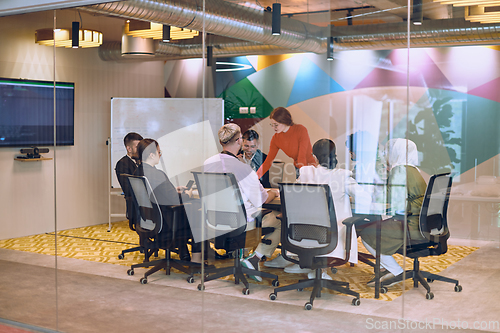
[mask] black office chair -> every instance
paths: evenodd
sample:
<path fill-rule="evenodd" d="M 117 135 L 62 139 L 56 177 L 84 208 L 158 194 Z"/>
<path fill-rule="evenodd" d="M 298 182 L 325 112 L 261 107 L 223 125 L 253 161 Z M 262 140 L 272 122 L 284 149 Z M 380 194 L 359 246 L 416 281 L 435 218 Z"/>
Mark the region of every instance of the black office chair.
<path fill-rule="evenodd" d="M 119 174 L 118 178 L 122 187 L 124 196 L 126 201 L 126 206 L 127 218 L 129 222 L 129 227 L 132 231 L 136 231 L 135 225 L 137 221 L 136 220 L 137 215 L 135 211 L 135 206 L 133 202 L 132 193 L 130 193 L 130 188 L 121 182 L 127 182 L 127 177 L 132 175 L 124 174 Z M 122 260 L 125 258 L 125 254 L 139 251 L 140 253 L 144 253 L 143 241 L 140 237 L 139 242 L 139 246 L 134 247 L 122 250 L 120 254 L 118 255 L 118 259 Z M 146 255 L 144 260 L 145 262 L 149 261 L 149 256 Z M 154 254 L 157 256 L 157 253 Z"/>
<path fill-rule="evenodd" d="M 264 277 L 273 279 L 273 286 L 279 285 L 278 276 L 265 272 L 249 269 L 242 266 L 240 260 L 242 251 L 245 247 L 246 236 L 247 218 L 246 212 L 238 184 L 233 173 L 223 173 L 193 172 L 202 205 L 202 213 L 204 217 L 204 224 L 205 240 L 213 240 L 214 244 L 217 249 L 223 249 L 227 252 L 234 251 L 234 264 L 230 267 L 211 269 L 205 271 L 207 275 L 204 281 L 206 282 L 223 277 L 233 275 L 237 285 L 241 281 L 245 286 L 241 292 L 245 295 L 250 294 L 249 284 L 244 274 Z M 256 227 L 259 227 L 260 216 L 253 216 L 256 220 Z M 197 289 L 204 290 L 204 285 L 200 284 Z"/>
<path fill-rule="evenodd" d="M 161 269 L 165 269 L 168 276 L 172 267 L 189 275 L 187 279 L 188 283 L 193 283 L 194 279 L 193 274 L 202 270 L 200 264 L 174 259 L 171 258 L 171 252 L 175 248 L 176 236 L 179 226 L 187 226 L 184 205 L 175 205 L 169 206 L 163 211 L 167 214 L 162 214 L 162 211 L 150 184 L 146 177 L 142 176 L 127 176 L 129 182 L 134 201 L 136 215 L 135 217 L 138 222 L 135 226 L 136 230 L 140 235 L 143 240 L 143 247 L 147 257 L 160 249 L 165 249 L 165 258 L 160 260 L 150 261 L 132 265 L 127 272 L 128 275 L 134 275 L 134 268 L 154 266 L 145 273 L 143 278 L 140 279 L 141 284 L 146 284 L 148 276 Z"/>
<path fill-rule="evenodd" d="M 413 259 L 413 269 L 405 271 L 404 278 L 413 280 L 416 289 L 419 283 L 427 290 L 426 299 L 433 299 L 434 295 L 431 291 L 430 287 L 428 283 L 437 280 L 455 284 L 454 291 L 459 292 L 463 290 L 458 280 L 452 279 L 420 270 L 419 265 L 419 258 L 430 256 L 438 256 L 447 252 L 447 240 L 450 236 L 447 221 L 447 211 L 452 182 L 452 178 L 448 172 L 443 174 L 433 175 L 430 179 L 427 187 L 420 213 L 419 222 L 420 231 L 425 240 L 412 241 L 409 237 L 406 247 L 406 256 Z M 381 293 L 387 292 L 386 285 L 403 280 L 403 276 L 398 276 L 384 281 L 381 285 Z M 404 250 L 403 247 L 396 252 L 403 254 Z M 402 224 L 404 222 L 403 217 L 401 217 Z M 408 230 L 408 237 L 411 235 Z"/>
<path fill-rule="evenodd" d="M 299 264 L 301 268 L 310 268 L 315 270 L 315 279 L 301 280 L 297 283 L 275 289 L 269 296 L 271 300 L 276 300 L 278 292 L 296 289 L 301 290 L 308 287 L 313 287 L 309 302 L 305 304 L 305 310 L 312 310 L 313 302 L 316 297 L 321 297 L 321 288 L 326 288 L 357 297 L 351 303 L 356 306 L 360 304 L 359 294 L 349 289 L 349 283 L 322 279 L 322 268 L 328 267 L 328 257 L 319 257 L 331 252 L 336 248 L 338 241 L 337 223 L 334 206 L 329 186 L 324 184 L 280 183 L 280 191 L 282 218 L 282 233 L 281 237 L 282 247 L 282 256 L 289 261 Z M 346 254 L 345 263 L 349 259 L 351 232 L 352 225 L 347 227 L 346 237 Z M 287 251 L 297 254 L 299 260 L 294 259 L 287 256 Z"/>

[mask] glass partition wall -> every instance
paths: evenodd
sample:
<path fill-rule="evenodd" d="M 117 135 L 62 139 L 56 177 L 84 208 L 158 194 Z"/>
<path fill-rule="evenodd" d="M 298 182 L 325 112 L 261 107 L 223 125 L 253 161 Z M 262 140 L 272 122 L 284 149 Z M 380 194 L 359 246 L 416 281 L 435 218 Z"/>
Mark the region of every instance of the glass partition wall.
<path fill-rule="evenodd" d="M 1 74 L 0 148 L 2 177 L 0 232 L 0 250 L 1 272 L 3 283 L 0 289 L 1 304 L 0 308 L 1 326 L 7 321 L 11 321 L 55 329 L 57 325 L 58 303 L 57 272 L 56 211 L 59 207 L 56 198 L 56 150 L 61 148 L 54 146 L 54 119 L 56 112 L 53 102 L 57 92 L 64 89 L 67 93 L 68 117 L 72 117 L 70 85 L 56 87 L 55 74 L 55 49 L 50 47 L 37 48 L 33 38 L 35 30 L 42 27 L 52 29 L 55 23 L 55 16 L 51 12 L 44 15 L 35 15 L 31 14 L 0 17 L 2 29 Z"/>
<path fill-rule="evenodd" d="M 50 150 L 42 160 L 14 159 L 25 146 L 0 147 L 4 174 L 0 244 L 1 275 L 10 283 L 1 288 L 0 322 L 67 332 L 132 330 L 210 332 L 223 329 L 253 331 L 263 326 L 257 318 L 266 318 L 266 328 L 316 331 L 325 326 L 359 330 L 472 329 L 498 332 L 497 310 L 489 301 L 495 293 L 499 242 L 498 186 L 499 148 L 496 89 L 498 50 L 480 28 L 495 23 L 472 23 L 465 19 L 464 8 L 438 3 L 338 4 L 313 1 L 298 5 L 281 3 L 280 35 L 275 36 L 277 4 L 269 3 L 210 2 L 193 7 L 190 1 L 152 8 L 140 1 L 51 10 L 2 17 L 4 49 L 0 60 L 3 95 L 0 141 L 7 141 L 13 124 L 36 118 L 40 128 L 44 102 L 30 102 L 43 95 L 50 100 L 57 127 L 49 129 L 56 143 L 67 139 L 59 134 L 71 134 L 65 107 L 73 103 L 73 141 L 63 145 L 37 144 Z M 257 180 L 251 160 L 256 149 L 271 156 L 268 187 L 277 192 L 279 182 L 313 182 L 330 184 L 341 240 L 345 231 L 342 219 L 352 216 L 373 221 L 371 233 L 358 226 L 347 264 L 333 259 L 321 278 L 347 282 L 351 290 L 359 294 L 360 306 L 353 306 L 353 296 L 325 290 L 306 312 L 312 289 L 279 291 L 272 298 L 278 279 L 280 288 L 316 275 L 280 260 L 282 248 L 260 242 L 253 228 L 252 207 L 267 199 L 263 194 L 252 203 L 247 184 Z M 375 251 L 376 220 L 381 221 L 381 281 L 415 267 L 412 243 L 427 233 L 418 225 L 424 190 L 436 174 L 451 173 L 452 181 L 447 213 L 448 239 L 442 222 L 431 235 L 446 234 L 418 263 L 421 270 L 453 279 L 447 283 L 425 273 L 432 292 L 408 279 L 375 291 L 374 268 L 363 261 L 364 254 Z M 134 158 L 134 143 L 128 152 L 123 140 L 130 131 L 158 142 L 144 141 L 138 145 L 149 205 L 138 212 L 162 212 L 161 226 L 156 225 L 158 215 L 136 215 L 138 225 L 129 225 L 124 189 L 114 174 L 118 161 L 128 153 Z M 40 29 L 69 32 L 76 21 L 83 33 L 79 49 L 49 46 L 34 42 L 44 37 Z M 310 145 L 303 164 L 292 148 L 279 146 L 279 133 L 304 127 Z M 230 276 L 213 278 L 213 268 L 249 266 L 248 262 L 268 274 L 260 283 L 247 274 L 248 286 Z M 170 244 L 172 259 L 191 259 L 193 275 L 164 265 L 151 275 L 139 264 L 165 258 Z M 211 239 L 228 234 L 221 213 L 234 219 L 228 228 L 248 231 L 233 242 Z M 133 8 L 150 13 L 150 20 L 170 26 L 170 42 L 164 41 L 163 27 L 143 26 L 145 19 Z M 294 126 L 280 128 L 283 118 L 268 117 L 278 106 L 289 110 Z M 86 48 L 83 31 L 102 32 L 102 46 Z M 8 113 L 21 90 L 21 102 L 15 102 L 36 111 L 29 115 Z M 195 37 L 179 37 L 168 15 L 176 15 L 177 25 L 194 31 Z M 230 178 L 203 180 L 209 172 L 230 172 L 236 175 L 233 186 Z M 175 245 L 156 237 L 154 231 L 168 237 L 171 223 L 177 224 Z M 194 185 L 180 197 L 162 196 L 171 189 L 189 184 Z M 22 84 L 41 84 L 48 92 L 30 94 Z M 144 29 L 156 30 L 158 40 L 131 34 Z M 179 215 L 161 206 L 182 203 L 185 213 Z M 325 155 L 318 148 L 329 138 L 336 146 Z M 263 207 L 281 211 L 280 199 L 274 199 Z M 73 102 L 58 99 L 73 86 Z M 314 164 L 313 152 L 322 166 L 308 166 L 297 173 L 297 165 Z M 475 42 L 469 38 L 463 27 L 478 34 Z M 273 212 L 263 220 L 267 227 L 278 213 Z M 241 133 L 231 126 L 219 133 L 222 124 L 237 124 Z M 447 197 L 443 189 L 432 198 Z M 273 157 L 273 145 L 282 149 Z M 244 134 L 253 129 L 260 137 Z M 243 152 L 232 150 L 241 143 Z"/>

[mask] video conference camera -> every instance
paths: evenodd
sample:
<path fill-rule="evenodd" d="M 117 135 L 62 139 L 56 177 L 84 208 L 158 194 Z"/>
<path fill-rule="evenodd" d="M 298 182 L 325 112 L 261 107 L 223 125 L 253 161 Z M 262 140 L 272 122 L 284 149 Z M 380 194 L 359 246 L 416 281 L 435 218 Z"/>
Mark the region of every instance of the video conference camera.
<path fill-rule="evenodd" d="M 27 158 L 39 158 L 42 156 L 39 154 L 44 153 L 48 153 L 50 149 L 46 148 L 31 147 L 31 148 L 20 149 L 20 153 L 22 154 L 26 154 L 27 156 Z"/>

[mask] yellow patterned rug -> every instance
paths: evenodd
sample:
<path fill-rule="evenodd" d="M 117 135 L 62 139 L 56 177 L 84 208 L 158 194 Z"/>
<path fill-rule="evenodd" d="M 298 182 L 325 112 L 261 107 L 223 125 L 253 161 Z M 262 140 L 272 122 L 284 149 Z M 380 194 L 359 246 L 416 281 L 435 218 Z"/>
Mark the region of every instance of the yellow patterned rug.
<path fill-rule="evenodd" d="M 104 224 L 62 231 L 58 232 L 57 240 L 54 233 L 42 234 L 12 239 L 0 240 L 0 248 L 51 255 L 55 255 L 56 241 L 57 243 L 57 256 L 127 266 L 144 261 L 144 256 L 138 252 L 127 253 L 122 261 L 117 257 L 123 249 L 137 246 L 138 237 L 136 233 L 129 229 L 128 221 L 113 223 L 111 232 L 107 232 L 108 224 Z M 372 278 L 373 268 L 361 262 L 353 267 L 348 265 L 340 266 L 336 274 L 328 273 L 336 280 L 349 282 L 351 289 L 360 293 L 360 297 L 368 299 L 374 297 L 374 290 L 365 284 Z M 433 273 L 438 273 L 467 256 L 479 248 L 475 247 L 449 245 L 447 254 L 436 257 L 428 257 L 420 260 L 421 269 Z M 280 269 L 267 268 L 261 265 L 262 270 L 278 275 L 281 286 L 295 283 L 299 279 L 307 278 L 306 274 L 289 274 Z M 380 295 L 380 300 L 391 301 L 402 295 L 402 283 L 390 288 L 388 293 Z M 232 265 L 232 260 L 219 260 L 210 263 L 218 267 Z M 399 255 L 394 255 L 401 267 L 403 264 L 403 257 Z M 414 287 L 408 279 L 405 285 L 407 291 Z M 406 269 L 411 269 L 413 260 L 407 259 Z M 266 279 L 258 284 L 270 285 L 272 281 Z M 359 246 L 361 252 L 366 252 L 360 241 Z M 276 251 L 275 256 L 280 252 Z M 137 274 L 141 274 L 138 270 Z"/>

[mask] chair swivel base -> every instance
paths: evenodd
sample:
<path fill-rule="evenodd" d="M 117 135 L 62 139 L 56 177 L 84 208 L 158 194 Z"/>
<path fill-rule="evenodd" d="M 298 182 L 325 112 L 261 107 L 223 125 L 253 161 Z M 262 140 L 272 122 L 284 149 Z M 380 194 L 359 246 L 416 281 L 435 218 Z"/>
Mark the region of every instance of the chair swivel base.
<path fill-rule="evenodd" d="M 235 284 L 243 283 L 245 287 L 242 289 L 242 293 L 246 295 L 250 294 L 249 285 L 248 281 L 244 274 L 250 275 L 273 279 L 272 284 L 274 286 L 279 286 L 278 276 L 270 273 L 260 271 L 247 268 L 242 266 L 240 261 L 239 256 L 234 259 L 234 265 L 229 267 L 210 269 L 205 270 L 206 278 L 205 276 L 204 282 L 211 281 L 222 277 L 229 276 L 234 276 Z M 204 284 L 198 285 L 198 290 L 204 290 Z"/>
<path fill-rule="evenodd" d="M 276 300 L 278 292 L 286 291 L 296 289 L 301 292 L 304 288 L 313 287 L 313 289 L 310 297 L 310 301 L 305 304 L 304 309 L 307 310 L 311 310 L 313 306 L 314 298 L 321 298 L 321 292 L 322 288 L 325 288 L 343 293 L 349 295 L 357 297 L 352 301 L 352 305 L 356 306 L 360 306 L 360 300 L 359 293 L 353 291 L 349 289 L 349 283 L 340 281 L 330 280 L 326 280 L 321 278 L 321 268 L 316 268 L 316 277 L 313 279 L 301 280 L 297 283 L 291 285 L 275 288 L 273 293 L 268 296 L 272 300 Z"/>
<path fill-rule="evenodd" d="M 201 272 L 201 264 L 175 259 L 170 258 L 170 253 L 168 252 L 165 259 L 150 261 L 132 265 L 130 269 L 127 272 L 128 275 L 134 275 L 134 269 L 137 268 L 143 267 L 145 268 L 153 266 L 150 270 L 148 270 L 140 280 L 141 284 L 147 284 L 147 277 L 152 274 L 162 269 L 165 269 L 166 275 L 170 275 L 171 269 L 174 268 L 184 273 L 189 275 L 187 279 L 187 283 L 194 283 L 194 279 L 193 275 Z"/>
<path fill-rule="evenodd" d="M 419 263 L 416 258 L 414 261 L 414 269 L 405 271 L 404 275 L 406 279 L 412 279 L 414 288 L 418 288 L 419 283 L 427 290 L 426 299 L 430 300 L 434 298 L 434 296 L 428 283 L 432 283 L 434 281 L 441 281 L 455 284 L 454 291 L 457 292 L 462 292 L 462 286 L 460 285 L 458 280 L 449 278 L 434 274 L 424 271 L 419 271 Z M 386 280 L 381 283 L 381 293 L 387 293 L 387 286 L 399 282 L 403 281 L 403 274 L 394 277 Z"/>
<path fill-rule="evenodd" d="M 121 252 L 118 256 L 118 259 L 123 260 L 125 256 L 125 253 L 128 253 L 140 251 L 142 253 L 144 252 L 144 248 L 142 246 L 138 246 L 136 247 L 135 247 L 123 250 Z"/>

